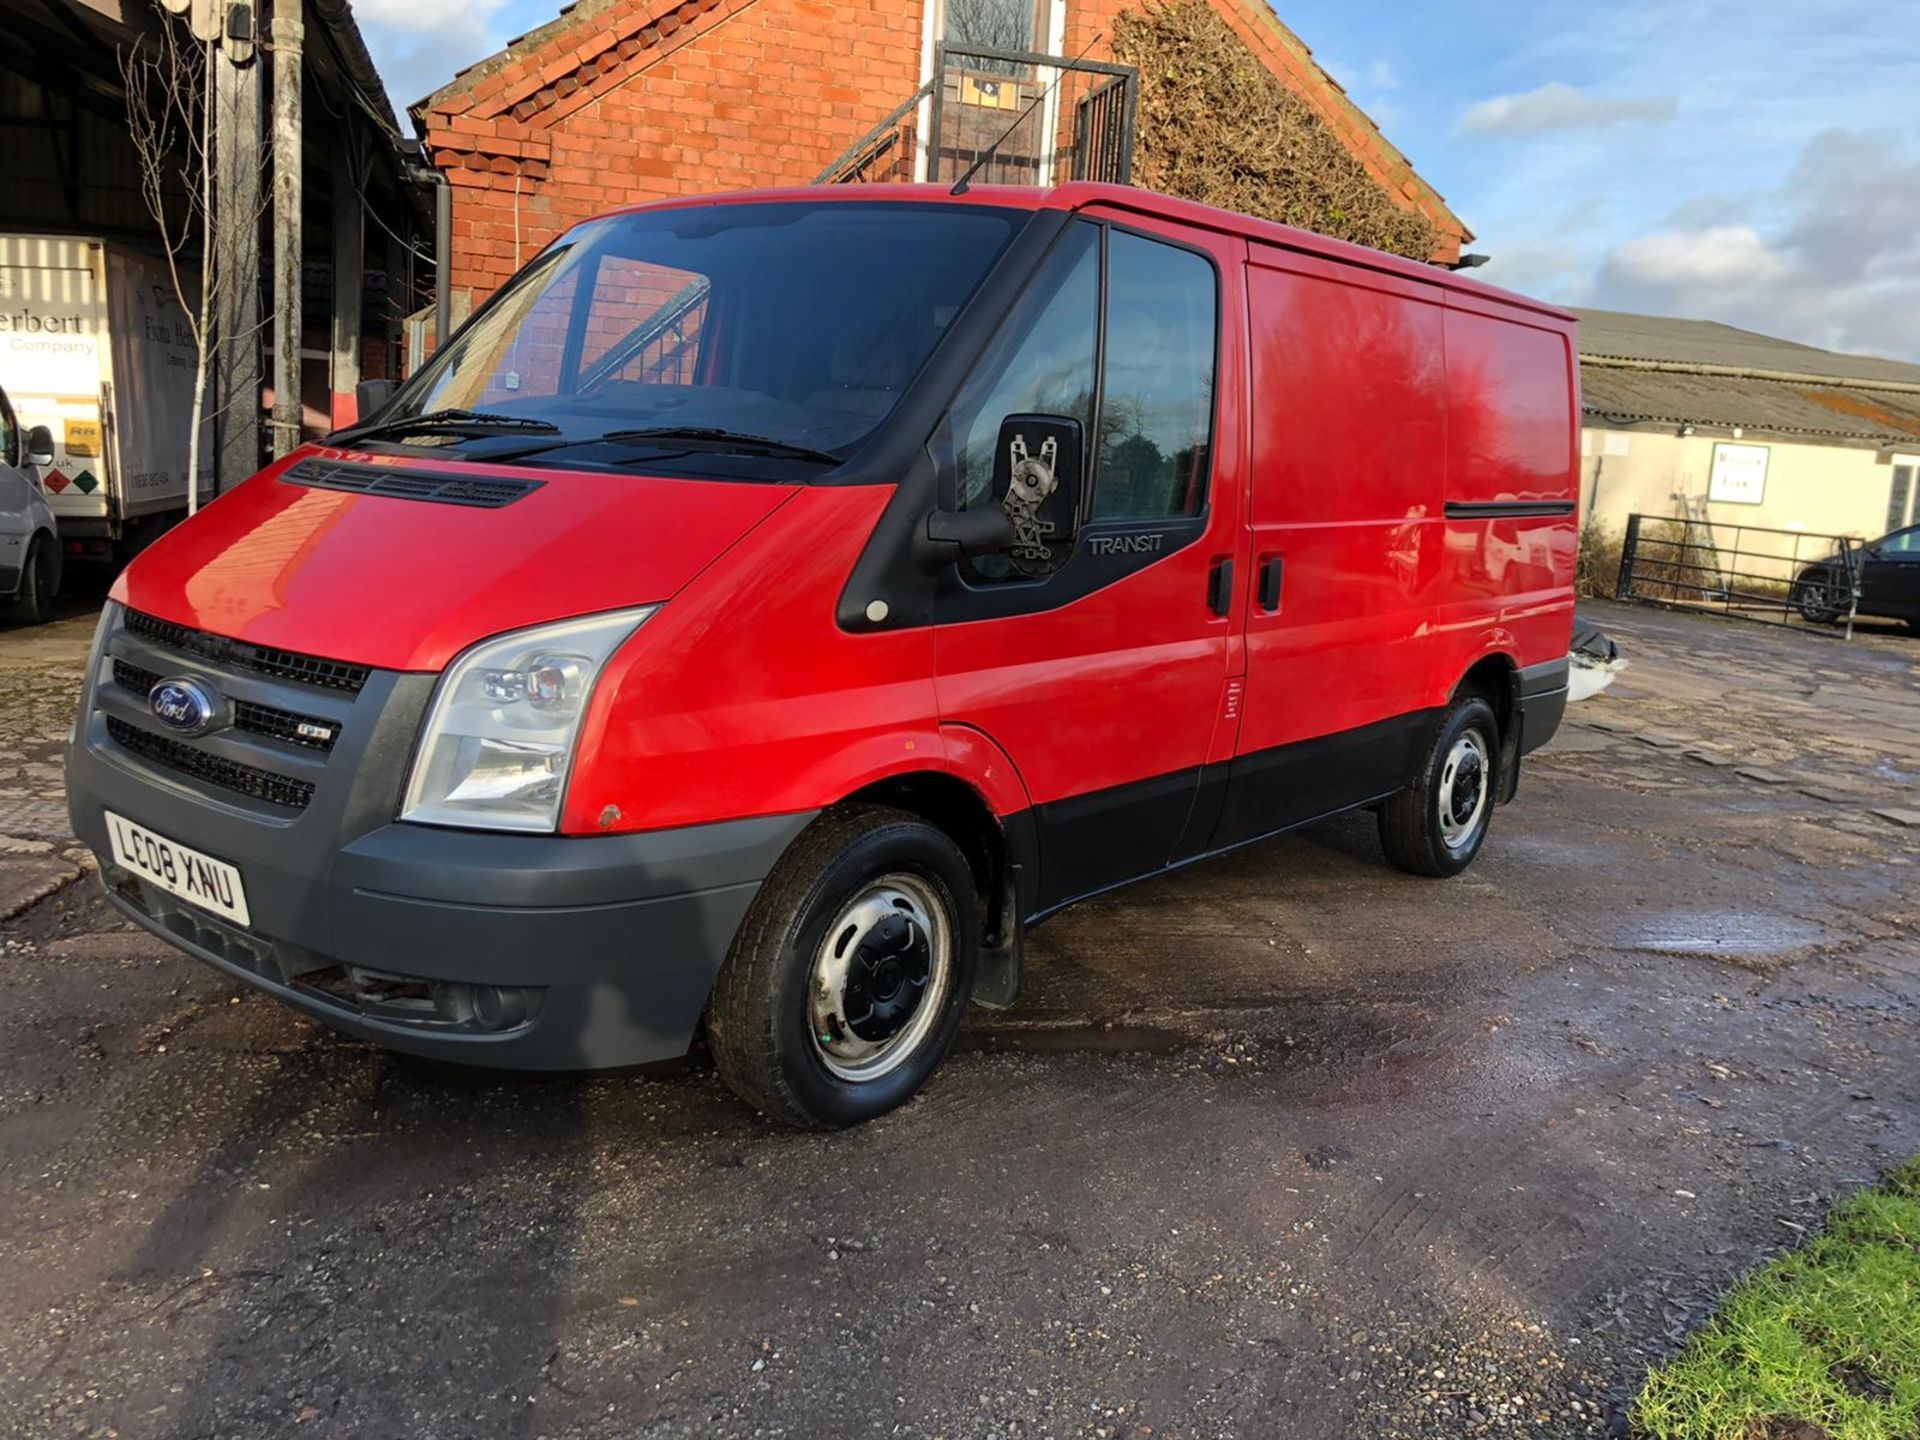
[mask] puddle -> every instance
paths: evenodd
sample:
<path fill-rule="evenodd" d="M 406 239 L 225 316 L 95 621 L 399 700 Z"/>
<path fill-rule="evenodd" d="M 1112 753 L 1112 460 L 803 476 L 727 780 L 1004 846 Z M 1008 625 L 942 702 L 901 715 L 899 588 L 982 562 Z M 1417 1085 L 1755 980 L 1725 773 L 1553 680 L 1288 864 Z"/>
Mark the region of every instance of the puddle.
<path fill-rule="evenodd" d="M 1821 927 L 1792 917 L 1741 911 L 1689 911 L 1674 912 L 1641 922 L 1623 936 L 1621 942 L 1630 948 L 1657 953 L 1723 955 L 1762 958 L 1789 954 L 1821 944 L 1830 937 Z"/>

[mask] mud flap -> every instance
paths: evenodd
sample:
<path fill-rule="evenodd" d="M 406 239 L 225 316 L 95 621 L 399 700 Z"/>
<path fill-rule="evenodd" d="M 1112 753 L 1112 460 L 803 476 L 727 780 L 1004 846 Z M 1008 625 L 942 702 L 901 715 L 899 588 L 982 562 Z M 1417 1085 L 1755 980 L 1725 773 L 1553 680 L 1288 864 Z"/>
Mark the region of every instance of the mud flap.
<path fill-rule="evenodd" d="M 1521 692 L 1521 680 L 1517 671 L 1509 677 L 1508 723 L 1502 729 L 1494 799 L 1497 805 L 1505 805 L 1515 798 L 1520 776 L 1522 731 L 1525 723 L 1525 704 Z"/>
<path fill-rule="evenodd" d="M 1024 927 L 1021 922 L 1019 901 L 1021 868 L 1017 863 L 1005 866 L 1000 889 L 991 917 L 991 927 L 983 939 L 971 998 L 973 1003 L 989 1009 L 1008 1009 L 1018 1001 L 1023 982 Z"/>

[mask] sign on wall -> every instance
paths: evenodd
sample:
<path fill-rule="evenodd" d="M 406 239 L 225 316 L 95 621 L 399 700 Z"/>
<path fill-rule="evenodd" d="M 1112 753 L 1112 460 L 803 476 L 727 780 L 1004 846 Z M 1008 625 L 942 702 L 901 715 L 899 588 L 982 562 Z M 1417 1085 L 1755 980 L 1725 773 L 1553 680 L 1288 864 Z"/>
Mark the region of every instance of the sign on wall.
<path fill-rule="evenodd" d="M 1709 501 L 1756 505 L 1763 503 L 1770 450 L 1765 446 L 1721 442 L 1714 445 L 1708 496 Z"/>

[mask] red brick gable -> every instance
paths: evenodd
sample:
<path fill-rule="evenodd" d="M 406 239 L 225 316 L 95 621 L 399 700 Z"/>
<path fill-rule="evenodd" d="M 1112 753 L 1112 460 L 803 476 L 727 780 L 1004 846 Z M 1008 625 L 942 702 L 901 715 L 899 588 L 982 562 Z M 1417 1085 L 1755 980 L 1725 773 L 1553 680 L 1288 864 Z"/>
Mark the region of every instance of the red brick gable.
<path fill-rule="evenodd" d="M 508 278 L 520 264 L 571 224 L 616 206 L 664 196 L 809 181 L 920 86 L 923 0 L 582 0 L 411 108 L 433 163 L 455 186 L 453 253 L 456 316 Z M 1467 230 L 1261 0 L 1209 0 L 1266 65 L 1315 109 L 1396 202 L 1426 213 L 1442 232 L 1439 260 L 1455 256 Z M 1078 54 L 1098 32 L 1089 54 L 1104 59 L 1113 16 L 1139 0 L 1070 0 L 1067 54 Z"/>

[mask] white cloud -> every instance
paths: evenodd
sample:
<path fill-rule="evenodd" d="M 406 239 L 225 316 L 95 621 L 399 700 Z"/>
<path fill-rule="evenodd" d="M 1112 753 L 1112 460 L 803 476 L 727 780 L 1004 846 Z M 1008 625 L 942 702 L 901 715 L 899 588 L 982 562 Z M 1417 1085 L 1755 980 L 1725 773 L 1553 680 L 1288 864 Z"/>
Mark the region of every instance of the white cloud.
<path fill-rule="evenodd" d="M 1920 155 L 1892 134 L 1828 130 L 1811 139 L 1778 186 L 1739 208 L 1754 217 L 1746 223 L 1675 226 L 1627 240 L 1606 251 L 1591 290 L 1579 297 L 1608 308 L 1717 320 L 1766 333 L 1846 351 L 1920 359 L 1920 181 Z M 1705 196 L 1680 208 L 1691 213 L 1712 214 Z"/>
<path fill-rule="evenodd" d="M 1650 234 L 1615 247 L 1606 260 L 1618 284 L 1646 287 L 1705 287 L 1761 285 L 1778 282 L 1788 270 L 1788 263 L 1772 251 L 1754 228 L 1743 226 L 1717 226 Z"/>
<path fill-rule="evenodd" d="M 1474 103 L 1465 113 L 1459 125 L 1464 132 L 1492 135 L 1523 136 L 1552 131 L 1601 128 L 1623 123 L 1671 121 L 1678 115 L 1678 102 L 1672 95 L 1639 99 L 1609 99 L 1593 96 L 1557 80 L 1524 93 L 1498 96 Z"/>
<path fill-rule="evenodd" d="M 497 22 L 507 0 L 356 0 L 354 9 L 369 48 L 397 110 L 401 110 L 447 83 L 459 70 L 501 49 L 507 41 Z"/>

